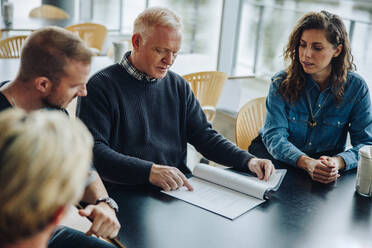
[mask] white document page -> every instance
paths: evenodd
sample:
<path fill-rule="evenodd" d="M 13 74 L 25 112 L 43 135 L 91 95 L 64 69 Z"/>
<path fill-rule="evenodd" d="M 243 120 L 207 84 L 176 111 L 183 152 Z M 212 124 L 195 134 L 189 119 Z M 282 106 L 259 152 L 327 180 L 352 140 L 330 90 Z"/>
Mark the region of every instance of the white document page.
<path fill-rule="evenodd" d="M 188 179 L 195 191 L 188 191 L 185 186 L 175 191 L 165 192 L 167 191 L 161 191 L 164 193 L 192 204 L 208 210 L 226 217 L 230 219 L 234 219 L 249 210 L 264 202 L 264 195 L 267 190 L 276 190 L 279 186 L 287 170 L 276 170 L 275 174 L 271 176 L 268 182 L 260 180 L 256 177 L 237 174 L 236 172 L 225 170 L 207 165 L 199 164 L 194 167 L 193 173 L 195 177 Z"/>
<path fill-rule="evenodd" d="M 205 209 L 231 219 L 234 219 L 239 216 L 251 209 L 264 202 L 264 200 L 253 197 L 247 195 L 207 181 L 195 177 L 188 179 L 188 180 L 193 187 L 195 191 L 188 191 L 186 187 L 183 187 L 175 191 L 161 191 L 164 193 L 187 202 Z"/>
<path fill-rule="evenodd" d="M 242 175 L 232 171 L 226 170 L 208 165 L 204 164 L 199 164 L 194 167 L 193 174 L 194 176 L 226 187 L 246 194 L 260 199 L 264 199 L 265 192 L 269 189 L 276 190 L 285 174 L 287 170 L 276 170 L 274 174 L 270 177 L 268 181 L 260 180 L 257 177 L 248 175 Z"/>

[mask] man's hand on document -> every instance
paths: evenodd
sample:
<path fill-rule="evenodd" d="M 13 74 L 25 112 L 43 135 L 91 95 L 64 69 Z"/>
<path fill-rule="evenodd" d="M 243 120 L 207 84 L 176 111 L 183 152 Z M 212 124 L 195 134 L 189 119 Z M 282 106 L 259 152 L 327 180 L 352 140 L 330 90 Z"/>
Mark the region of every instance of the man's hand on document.
<path fill-rule="evenodd" d="M 183 173 L 181 171 L 174 167 L 162 165 L 153 164 L 152 168 L 151 169 L 149 178 L 149 182 L 161 188 L 166 191 L 175 190 L 184 186 L 190 191 L 194 190 L 193 189 L 193 188 L 189 183 L 187 179 Z"/>
<path fill-rule="evenodd" d="M 263 180 L 268 181 L 269 177 L 275 172 L 275 169 L 271 161 L 267 159 L 251 158 L 248 162 L 248 167 L 251 172 L 255 173 L 260 180 Z"/>

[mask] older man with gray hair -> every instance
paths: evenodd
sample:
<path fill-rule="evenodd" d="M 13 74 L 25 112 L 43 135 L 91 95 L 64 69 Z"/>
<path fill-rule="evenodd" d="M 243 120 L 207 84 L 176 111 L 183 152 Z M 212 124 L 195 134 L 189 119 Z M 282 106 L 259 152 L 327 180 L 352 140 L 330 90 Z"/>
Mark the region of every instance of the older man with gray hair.
<path fill-rule="evenodd" d="M 246 151 L 240 149 L 213 130 L 189 85 L 182 77 L 169 70 L 176 58 L 181 46 L 182 34 L 182 23 L 180 17 L 172 11 L 165 8 L 154 7 L 145 10 L 135 19 L 133 35 L 131 39 L 133 50 L 126 53 L 121 62 L 108 67 L 94 75 L 87 84 L 88 96 L 80 99 L 78 115 L 85 123 L 92 133 L 95 140 L 94 151 L 94 164 L 103 179 L 110 182 L 129 185 L 144 184 L 151 184 L 166 190 L 175 190 L 185 185 L 189 190 L 193 190 L 184 174 L 190 172 L 186 166 L 187 143 L 191 143 L 197 150 L 207 158 L 216 162 L 255 173 L 261 179 L 267 180 L 274 171 L 271 161 L 256 158 Z"/>

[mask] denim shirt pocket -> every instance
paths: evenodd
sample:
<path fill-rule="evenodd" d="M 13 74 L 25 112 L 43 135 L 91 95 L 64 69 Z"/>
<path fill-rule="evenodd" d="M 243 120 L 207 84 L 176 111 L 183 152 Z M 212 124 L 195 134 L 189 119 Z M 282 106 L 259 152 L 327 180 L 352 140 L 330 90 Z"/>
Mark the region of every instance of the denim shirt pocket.
<path fill-rule="evenodd" d="M 299 112 L 299 111 L 290 110 L 287 117 L 288 121 L 288 131 L 289 135 L 288 140 L 295 145 L 301 145 L 305 142 L 307 134 L 307 130 L 308 126 L 307 127 L 308 121 L 308 113 Z"/>
<path fill-rule="evenodd" d="M 342 135 L 344 134 L 347 123 L 348 123 L 347 116 L 341 115 L 327 115 L 322 118 L 322 123 L 320 139 L 324 147 L 324 148 L 333 149 L 337 148 L 337 146 L 339 142 Z"/>

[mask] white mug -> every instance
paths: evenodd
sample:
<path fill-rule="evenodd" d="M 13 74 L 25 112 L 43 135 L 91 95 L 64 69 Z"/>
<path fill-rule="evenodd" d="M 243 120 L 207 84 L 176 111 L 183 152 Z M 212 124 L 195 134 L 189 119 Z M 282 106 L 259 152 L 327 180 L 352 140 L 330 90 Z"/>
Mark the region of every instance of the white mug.
<path fill-rule="evenodd" d="M 113 41 L 114 58 L 114 62 L 117 63 L 121 61 L 125 53 L 128 49 L 128 42 L 126 41 L 115 41 L 114 43 Z"/>
<path fill-rule="evenodd" d="M 372 196 L 372 146 L 363 146 L 359 151 L 359 158 L 357 172 L 356 190 L 360 195 L 370 197 Z"/>

